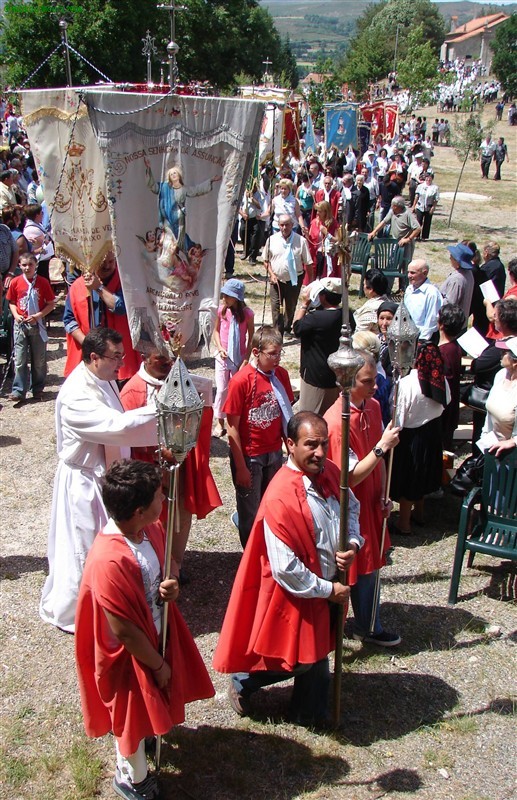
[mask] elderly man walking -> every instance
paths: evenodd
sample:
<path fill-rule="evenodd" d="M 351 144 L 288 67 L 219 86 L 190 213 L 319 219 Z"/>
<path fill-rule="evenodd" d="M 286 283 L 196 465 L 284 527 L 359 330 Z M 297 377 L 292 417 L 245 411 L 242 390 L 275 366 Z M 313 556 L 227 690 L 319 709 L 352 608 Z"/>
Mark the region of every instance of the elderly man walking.
<path fill-rule="evenodd" d="M 312 260 L 306 240 L 298 234 L 293 231 L 293 222 L 290 216 L 282 214 L 279 218 L 279 232 L 272 235 L 266 242 L 263 254 L 263 258 L 270 281 L 270 296 L 272 319 L 272 324 L 282 333 L 291 333 L 294 315 L 304 275 L 304 269 L 308 270 L 308 282 L 312 281 Z M 281 314 L 280 309 L 285 303 L 285 312 Z"/>
<path fill-rule="evenodd" d="M 390 210 L 368 236 L 370 241 L 387 225 L 391 225 L 390 232 L 391 237 L 397 240 L 399 247 L 404 248 L 404 260 L 407 264 L 413 257 L 415 246 L 415 241 L 421 232 L 421 227 L 413 213 L 407 208 L 404 198 L 400 195 L 393 198 Z"/>
<path fill-rule="evenodd" d="M 424 259 L 415 259 L 408 266 L 408 276 L 409 284 L 404 295 L 404 303 L 412 318 L 420 331 L 419 341 L 429 341 L 438 330 L 438 313 L 444 302 L 441 292 L 428 278 L 429 267 Z"/>

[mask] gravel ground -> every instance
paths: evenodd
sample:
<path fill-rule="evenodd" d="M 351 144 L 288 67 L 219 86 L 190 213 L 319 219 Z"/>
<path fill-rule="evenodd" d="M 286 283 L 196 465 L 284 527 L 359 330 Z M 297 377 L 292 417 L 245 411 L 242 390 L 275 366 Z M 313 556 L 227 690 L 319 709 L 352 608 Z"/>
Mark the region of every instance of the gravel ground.
<path fill-rule="evenodd" d="M 513 705 L 517 616 L 515 605 L 515 574 L 510 565 L 476 556 L 474 568 L 464 572 L 460 586 L 460 603 L 449 609 L 446 603 L 461 501 L 446 492 L 444 500 L 427 502 L 428 524 L 409 540 L 397 544 L 392 565 L 384 571 L 383 616 L 386 627 L 400 632 L 404 642 L 391 652 L 381 652 L 345 638 L 341 732 L 325 736 L 288 724 L 282 717 L 288 690 L 278 686 L 259 694 L 253 719 L 237 719 L 225 700 L 227 677 L 211 672 L 217 692 L 214 700 L 190 705 L 186 722 L 167 737 L 162 774 L 163 797 L 226 800 L 245 798 L 253 800 L 405 797 L 421 800 L 509 800 L 515 796 L 515 726 Z M 53 412 L 65 358 L 62 326 L 54 320 L 50 330 L 48 387 L 44 401 L 15 408 L 6 400 L 0 415 L 3 488 L 0 500 L 3 523 L 1 570 L 2 643 L 0 797 L 12 800 L 71 800 L 112 797 L 113 747 L 109 737 L 92 743 L 84 737 L 74 669 L 73 639 L 40 622 L 37 609 L 47 567 L 46 541 L 56 460 Z M 185 567 L 192 581 L 183 590 L 179 603 L 209 666 L 240 554 L 237 532 L 228 520 L 234 504 L 225 440 L 213 440 L 211 465 L 225 505 L 203 522 L 194 522 Z M 261 319 L 263 285 L 239 265 L 257 319 Z M 296 369 L 298 345 L 287 345 L 286 366 Z M 212 361 L 201 358 L 191 366 L 209 375 Z M 513 242 L 508 228 L 501 232 L 508 250 Z M 457 459 L 467 452 L 466 445 L 458 445 Z M 451 242 L 459 232 L 454 229 L 445 236 Z M 439 246 L 435 242 L 428 245 L 430 257 Z M 484 227 L 498 224 L 485 215 Z"/>

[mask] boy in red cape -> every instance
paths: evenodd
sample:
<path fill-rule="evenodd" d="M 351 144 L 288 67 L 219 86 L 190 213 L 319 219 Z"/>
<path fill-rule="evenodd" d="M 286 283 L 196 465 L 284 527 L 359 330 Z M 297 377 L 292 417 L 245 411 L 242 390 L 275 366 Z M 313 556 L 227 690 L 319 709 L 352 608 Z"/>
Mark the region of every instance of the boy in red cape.
<path fill-rule="evenodd" d="M 326 462 L 328 435 L 326 421 L 312 412 L 305 411 L 292 416 L 287 427 L 288 462 L 276 473 L 265 492 L 236 576 L 213 662 L 216 671 L 232 674 L 228 692 L 231 705 L 239 715 L 249 714 L 251 695 L 262 687 L 293 678 L 294 686 L 290 706 L 290 717 L 297 723 L 312 727 L 326 726 L 329 679 L 328 653 L 333 649 L 329 603 L 346 605 L 351 590 L 336 579 L 337 569 L 349 568 L 363 541 L 358 528 L 359 503 L 350 491 L 349 542 L 347 551 L 338 552 L 340 508 L 339 501 L 339 469 L 331 462 Z"/>
<path fill-rule="evenodd" d="M 173 725 L 184 722 L 186 703 L 213 696 L 214 689 L 198 650 L 184 621 L 174 602 L 180 592 L 177 577 L 162 580 L 165 540 L 163 527 L 157 521 L 162 507 L 161 474 L 158 466 L 138 461 L 121 460 L 111 465 L 103 480 L 103 501 L 111 518 L 96 538 L 86 561 L 77 606 L 75 633 L 76 659 L 85 730 L 88 736 L 97 737 L 113 732 L 116 744 L 116 772 L 112 785 L 117 795 L 132 800 L 158 800 L 160 795 L 156 777 L 148 774 L 145 747 L 145 738 L 168 733 Z M 159 642 L 163 602 L 170 602 L 168 648 L 164 659 L 161 654 Z M 173 563 L 172 572 L 178 572 Z"/>

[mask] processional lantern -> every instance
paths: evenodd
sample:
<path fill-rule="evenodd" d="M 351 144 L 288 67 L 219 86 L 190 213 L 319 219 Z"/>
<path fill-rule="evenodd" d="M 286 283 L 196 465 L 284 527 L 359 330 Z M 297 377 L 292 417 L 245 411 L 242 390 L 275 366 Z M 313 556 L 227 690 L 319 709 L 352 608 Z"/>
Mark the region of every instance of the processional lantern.
<path fill-rule="evenodd" d="M 416 349 L 420 332 L 409 313 L 402 300 L 387 331 L 386 336 L 391 363 L 395 374 L 401 377 L 407 375 L 413 366 L 416 354 Z"/>
<path fill-rule="evenodd" d="M 178 502 L 178 475 L 179 469 L 190 450 L 195 447 L 199 432 L 204 404 L 195 387 L 191 376 L 178 354 L 175 363 L 156 398 L 159 455 L 160 467 L 169 471 L 168 503 L 168 511 L 163 579 L 169 579 L 171 572 L 173 538 L 180 530 L 180 516 Z M 162 614 L 161 653 L 165 659 L 167 648 L 168 616 L 169 603 L 164 603 Z M 155 761 L 157 772 L 160 768 L 162 736 L 157 736 Z M 178 341 L 176 352 L 180 352 Z"/>
<path fill-rule="evenodd" d="M 352 347 L 349 319 L 349 284 L 351 257 L 346 224 L 343 220 L 340 245 L 341 255 L 342 319 L 342 325 L 338 351 L 329 356 L 327 363 L 336 375 L 336 382 L 341 388 L 342 405 L 341 418 L 341 458 L 340 493 L 339 550 L 345 552 L 348 548 L 349 498 L 349 451 L 350 429 L 350 393 L 355 383 L 355 377 L 358 371 L 364 364 L 364 360 Z M 340 724 L 343 641 L 344 610 L 342 605 L 338 605 L 335 623 L 335 657 L 333 695 L 333 715 L 334 727 L 338 728 Z M 346 583 L 346 572 L 338 571 L 338 581 Z"/>
<path fill-rule="evenodd" d="M 391 421 L 392 425 L 396 425 L 397 415 L 397 408 L 400 379 L 408 374 L 413 367 L 419 335 L 419 330 L 402 300 L 386 333 L 390 359 L 393 369 L 394 385 L 392 417 Z M 374 593 L 370 623 L 370 635 L 374 634 L 377 611 L 380 600 L 380 570 L 376 570 Z M 388 504 L 392 472 L 394 452 L 393 447 L 389 453 L 386 475 L 384 504 Z M 384 516 L 380 544 L 380 557 L 383 558 L 387 523 L 387 516 Z"/>
<path fill-rule="evenodd" d="M 177 357 L 173 367 L 156 397 L 156 401 L 158 428 L 158 441 L 160 448 L 170 451 L 176 463 L 181 464 L 190 450 L 196 445 L 199 431 L 204 404 L 195 387 L 192 379 L 182 359 Z"/>

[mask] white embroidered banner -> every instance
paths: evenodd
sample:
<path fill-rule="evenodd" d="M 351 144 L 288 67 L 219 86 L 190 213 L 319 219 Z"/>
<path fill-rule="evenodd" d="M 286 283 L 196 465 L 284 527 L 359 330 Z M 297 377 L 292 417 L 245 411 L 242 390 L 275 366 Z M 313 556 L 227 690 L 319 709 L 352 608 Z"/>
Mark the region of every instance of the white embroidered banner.
<path fill-rule="evenodd" d="M 81 103 L 78 92 L 74 88 L 21 91 L 24 122 L 34 156 L 47 206 L 52 215 L 52 235 L 59 251 L 84 269 L 91 269 L 100 263 L 111 246 L 111 226 L 105 180 L 103 158 L 91 125 L 86 106 Z"/>
<path fill-rule="evenodd" d="M 219 301 L 219 291 L 226 252 L 241 196 L 250 171 L 264 112 L 264 103 L 223 98 L 143 95 L 88 90 L 85 95 L 92 125 L 103 155 L 113 235 L 134 347 L 145 350 L 151 342 L 160 345 L 161 335 L 181 334 L 186 354 L 196 349 L 199 337 L 199 313 L 205 311 L 214 313 Z"/>

